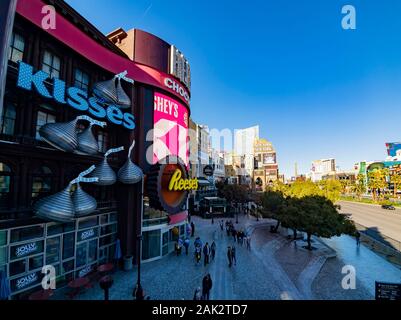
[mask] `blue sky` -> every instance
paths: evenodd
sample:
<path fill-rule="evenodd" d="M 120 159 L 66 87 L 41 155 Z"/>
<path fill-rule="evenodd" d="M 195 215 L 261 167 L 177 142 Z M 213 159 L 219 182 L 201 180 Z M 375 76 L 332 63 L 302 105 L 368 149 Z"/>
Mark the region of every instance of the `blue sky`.
<path fill-rule="evenodd" d="M 313 159 L 334 157 L 341 169 L 352 169 L 354 163 L 361 160 L 385 159 L 386 153 L 384 142 L 401 141 L 401 1 L 395 0 L 322 0 L 196 1 L 68 0 L 67 2 L 103 32 L 107 33 L 121 26 L 125 29 L 138 28 L 153 33 L 178 47 L 187 57 L 191 65 L 192 75 L 192 116 L 196 122 L 206 124 L 211 128 L 224 129 L 237 129 L 259 124 L 261 136 L 272 141 L 277 151 L 280 170 L 288 176 L 294 172 L 294 163 L 298 162 L 299 172 L 308 173 Z M 342 30 L 341 25 L 341 7 L 346 4 L 352 4 L 356 9 L 356 30 Z"/>

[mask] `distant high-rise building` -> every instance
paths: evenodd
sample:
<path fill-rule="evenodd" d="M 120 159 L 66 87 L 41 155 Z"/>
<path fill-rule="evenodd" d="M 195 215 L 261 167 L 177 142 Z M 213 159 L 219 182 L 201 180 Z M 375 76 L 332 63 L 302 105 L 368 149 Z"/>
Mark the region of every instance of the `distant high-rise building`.
<path fill-rule="evenodd" d="M 254 144 L 254 159 L 255 167 L 253 171 L 253 185 L 257 191 L 263 191 L 270 184 L 279 179 L 279 173 L 275 149 L 273 147 L 272 143 L 265 139 L 257 139 Z"/>
<path fill-rule="evenodd" d="M 326 175 L 335 174 L 336 170 L 336 166 L 335 159 L 331 158 L 327 159 L 322 159 L 313 161 L 312 164 L 311 173 L 310 171 L 311 180 L 315 182 L 318 181 L 322 180 L 322 177 Z"/>
<path fill-rule="evenodd" d="M 235 131 L 234 144 L 234 151 L 236 155 L 241 156 L 245 156 L 245 170 L 248 175 L 251 176 L 253 172 L 254 168 L 254 144 L 257 139 L 259 139 L 259 126 L 258 125 L 243 129 L 239 129 Z"/>

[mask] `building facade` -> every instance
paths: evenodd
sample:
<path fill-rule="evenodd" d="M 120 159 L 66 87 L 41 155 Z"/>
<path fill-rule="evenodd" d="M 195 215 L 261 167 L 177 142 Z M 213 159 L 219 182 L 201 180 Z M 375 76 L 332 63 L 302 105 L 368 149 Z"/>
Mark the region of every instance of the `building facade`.
<path fill-rule="evenodd" d="M 322 180 L 323 176 L 330 175 L 335 175 L 336 169 L 336 164 L 335 159 L 331 158 L 327 159 L 322 159 L 313 161 L 310 173 L 311 180 L 314 182 Z"/>
<path fill-rule="evenodd" d="M 138 235 L 142 234 L 142 259 L 147 261 L 163 257 L 172 250 L 172 242 L 186 234 L 186 192 L 175 192 L 177 206 L 162 197 L 170 192 L 163 179 L 158 183 L 157 176 L 171 177 L 174 170 L 180 170 L 185 179 L 187 173 L 188 157 L 187 131 L 190 112 L 189 105 L 190 93 L 188 67 L 183 71 L 171 66 L 172 46 L 151 34 L 138 30 L 132 31 L 136 39 L 120 29 L 106 37 L 64 1 L 51 1 L 57 12 L 57 29 L 41 29 L 42 7 L 51 2 L 39 0 L 18 0 L 8 55 L 8 68 L 0 131 L 0 270 L 4 271 L 10 284 L 13 299 L 25 299 L 30 292 L 40 289 L 42 265 L 55 266 L 58 287 L 95 270 L 97 265 L 115 258 L 116 240 L 120 240 L 122 254 L 137 256 Z M 82 190 L 95 201 L 96 208 L 78 218 L 77 213 L 81 205 L 77 187 L 71 187 L 71 182 L 92 165 L 107 169 L 115 182 L 106 186 L 93 183 L 82 183 Z M 83 133 L 96 145 L 96 153 L 88 153 L 60 148 L 44 139 L 44 129 L 68 124 L 72 134 L 72 140 L 77 139 L 79 148 L 84 146 Z M 139 166 L 146 176 L 144 209 L 142 210 L 141 183 L 129 184 L 121 182 L 120 170 L 129 160 Z M 117 83 L 119 108 L 97 97 L 94 89 L 106 84 Z M 42 204 L 63 195 L 67 203 L 56 202 L 61 206 L 60 211 L 48 209 Z M 60 219 L 70 201 L 74 201 L 70 211 L 73 216 L 67 222 Z M 62 141 L 68 141 L 65 131 L 61 130 Z M 135 146 L 131 154 L 127 153 L 135 139 Z M 148 140 L 151 129 L 155 129 L 152 138 Z M 98 182 L 107 176 L 98 174 Z M 69 194 L 63 193 L 67 185 Z M 169 105 L 176 111 L 171 114 Z M 124 76 L 114 77 L 125 71 Z M 173 163 L 172 158 L 180 159 Z"/>
<path fill-rule="evenodd" d="M 279 179 L 279 172 L 276 152 L 271 142 L 270 142 L 265 139 L 259 139 L 254 142 L 255 168 L 253 174 L 253 185 L 256 191 L 264 191 L 268 185 Z"/>
<path fill-rule="evenodd" d="M 246 174 L 244 175 L 249 176 L 248 182 L 251 183 L 251 180 L 254 168 L 254 144 L 257 139 L 259 139 L 259 125 L 247 128 L 235 130 L 234 143 L 234 151 L 236 155 L 240 156 L 244 156 L 244 161 Z"/>

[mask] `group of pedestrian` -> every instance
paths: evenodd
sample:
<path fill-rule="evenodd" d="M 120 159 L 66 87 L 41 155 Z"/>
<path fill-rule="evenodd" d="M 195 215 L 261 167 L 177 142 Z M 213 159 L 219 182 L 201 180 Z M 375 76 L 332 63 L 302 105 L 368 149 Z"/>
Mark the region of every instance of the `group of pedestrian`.
<path fill-rule="evenodd" d="M 197 237 L 194 242 L 195 250 L 195 259 L 197 263 L 199 263 L 201 259 L 202 254 L 203 252 L 204 262 L 204 266 L 205 266 L 214 260 L 216 252 L 216 242 L 215 244 L 214 240 L 210 246 L 208 242 L 206 242 L 204 246 L 202 240 L 198 237 Z"/>
<path fill-rule="evenodd" d="M 227 236 L 232 236 L 235 243 L 236 242 L 241 246 L 245 243 L 246 246 L 248 250 L 250 250 L 250 246 L 251 240 L 250 236 L 242 229 L 237 231 L 235 228 L 234 224 L 229 220 L 228 219 L 225 223 L 226 233 L 227 231 Z M 223 232 L 223 220 L 221 220 L 220 223 L 220 228 Z"/>

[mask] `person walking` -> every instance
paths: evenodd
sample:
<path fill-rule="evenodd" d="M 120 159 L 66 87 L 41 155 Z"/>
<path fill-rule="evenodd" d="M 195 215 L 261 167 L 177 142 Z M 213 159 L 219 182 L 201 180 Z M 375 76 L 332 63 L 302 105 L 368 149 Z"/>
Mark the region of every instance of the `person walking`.
<path fill-rule="evenodd" d="M 202 285 L 202 294 L 203 300 L 209 300 L 210 298 L 210 291 L 212 287 L 212 280 L 210 275 L 209 273 L 203 278 Z"/>
<path fill-rule="evenodd" d="M 195 247 L 195 258 L 197 265 L 200 262 L 201 258 L 201 245 L 200 247 L 199 245 Z"/>
<path fill-rule="evenodd" d="M 234 227 L 233 229 L 232 227 L 232 234 L 234 242 L 236 242 L 237 236 L 237 232 Z"/>
<path fill-rule="evenodd" d="M 252 249 L 251 248 L 251 237 L 248 235 L 246 238 L 246 245 L 248 250 Z"/>
<path fill-rule="evenodd" d="M 231 248 L 232 263 L 233 262 L 235 266 L 236 264 L 236 250 L 234 246 Z"/>
<path fill-rule="evenodd" d="M 204 266 L 205 266 L 209 263 L 210 249 L 208 242 L 206 242 L 205 246 L 203 248 L 204 262 Z"/>
<path fill-rule="evenodd" d="M 211 256 L 212 260 L 214 260 L 216 251 L 216 245 L 214 241 L 213 240 L 211 247 Z"/>
<path fill-rule="evenodd" d="M 220 228 L 223 233 L 224 230 L 224 223 L 222 219 L 220 222 Z"/>
<path fill-rule="evenodd" d="M 195 226 L 193 222 L 191 222 L 191 237 L 194 237 L 195 231 Z"/>
<path fill-rule="evenodd" d="M 195 290 L 193 300 L 201 300 L 202 296 L 201 295 L 201 288 L 199 287 L 198 286 Z"/>
<path fill-rule="evenodd" d="M 358 248 L 360 245 L 360 237 L 361 235 L 359 231 L 356 231 L 355 237 L 356 239 L 356 244 Z"/>
<path fill-rule="evenodd" d="M 232 257 L 231 248 L 232 247 L 228 246 L 227 252 L 227 256 L 229 265 L 230 268 L 232 265 Z"/>
<path fill-rule="evenodd" d="M 187 256 L 188 255 L 188 251 L 190 243 L 190 241 L 188 237 L 184 240 L 184 244 L 183 244 L 185 248 L 185 252 Z"/>

